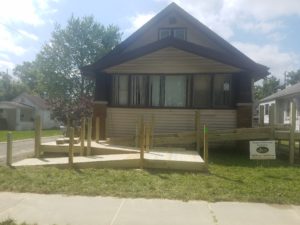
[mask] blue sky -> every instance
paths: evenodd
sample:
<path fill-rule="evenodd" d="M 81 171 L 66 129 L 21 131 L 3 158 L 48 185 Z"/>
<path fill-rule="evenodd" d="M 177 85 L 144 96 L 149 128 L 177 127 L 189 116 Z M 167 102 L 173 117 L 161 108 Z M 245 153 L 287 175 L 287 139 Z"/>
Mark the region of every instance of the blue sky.
<path fill-rule="evenodd" d="M 283 72 L 300 69 L 300 0 L 174 0 L 177 4 L 254 60 L 269 67 L 272 74 L 282 79 Z M 0 13 L 0 71 L 12 71 L 15 65 L 27 61 L 34 60 L 35 56 L 40 50 L 43 44 L 48 42 L 56 22 L 64 26 L 72 13 L 77 16 L 93 15 L 97 21 L 105 25 L 112 24 L 119 26 L 124 39 L 170 3 L 172 1 L 164 0 L 71 0 L 0 0 L 1 4 Z"/>

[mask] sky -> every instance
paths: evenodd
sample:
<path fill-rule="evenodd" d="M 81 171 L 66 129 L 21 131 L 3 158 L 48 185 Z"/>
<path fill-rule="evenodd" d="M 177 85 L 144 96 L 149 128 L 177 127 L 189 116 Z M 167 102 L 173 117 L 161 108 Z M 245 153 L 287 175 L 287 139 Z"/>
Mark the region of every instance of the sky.
<path fill-rule="evenodd" d="M 0 0 L 0 71 L 7 71 L 11 73 L 16 64 L 21 64 L 25 61 L 32 61 L 45 43 L 49 41 L 54 27 L 57 23 L 65 26 L 71 15 L 80 17 L 93 15 L 97 21 L 105 25 L 113 24 L 118 26 L 123 34 L 122 39 L 126 38 L 170 3 L 174 2 L 252 59 L 257 62 L 268 66 L 272 75 L 282 79 L 285 71 L 300 70 L 300 0 L 176 0 L 172 1 L 166 0 Z"/>

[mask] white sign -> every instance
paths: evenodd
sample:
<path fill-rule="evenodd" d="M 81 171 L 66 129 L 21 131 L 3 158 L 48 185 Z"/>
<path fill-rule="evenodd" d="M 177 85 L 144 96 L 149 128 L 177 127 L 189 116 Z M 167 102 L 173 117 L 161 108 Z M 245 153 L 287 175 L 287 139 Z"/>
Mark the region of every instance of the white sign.
<path fill-rule="evenodd" d="M 267 159 L 276 159 L 275 146 L 275 141 L 273 140 L 269 141 L 250 141 L 250 159 L 262 160 Z"/>

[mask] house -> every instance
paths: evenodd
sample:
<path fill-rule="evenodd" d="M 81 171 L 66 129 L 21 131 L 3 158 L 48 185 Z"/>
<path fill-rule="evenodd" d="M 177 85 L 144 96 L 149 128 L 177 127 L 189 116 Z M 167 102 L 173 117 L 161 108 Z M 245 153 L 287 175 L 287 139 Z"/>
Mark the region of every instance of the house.
<path fill-rule="evenodd" d="M 294 101 L 296 105 L 296 130 L 300 131 L 300 83 L 296 84 L 288 87 L 261 100 L 260 101 L 259 106 L 263 106 L 264 114 L 264 121 L 267 125 L 269 122 L 269 108 L 271 104 L 275 104 L 275 117 L 276 123 L 285 124 L 289 124 L 290 122 L 290 105 L 291 101 Z"/>
<path fill-rule="evenodd" d="M 52 128 L 57 127 L 57 122 L 51 118 L 51 112 L 49 108 L 44 100 L 38 96 L 30 95 L 26 93 L 23 93 L 17 97 L 9 102 L 0 102 L 0 116 L 2 124 L 0 129 L 17 130 L 30 130 L 34 128 L 34 119 L 37 114 L 41 116 L 42 129 L 48 129 Z"/>
<path fill-rule="evenodd" d="M 108 136 L 115 137 L 127 136 L 135 133 L 137 120 L 143 114 L 145 119 L 154 118 L 155 128 L 155 133 L 171 133 L 183 131 L 190 131 L 195 129 L 195 111 L 199 110 L 202 124 L 206 124 L 209 129 L 227 129 L 239 127 L 251 127 L 253 92 L 253 82 L 262 78 L 269 74 L 267 67 L 256 63 L 174 3 L 173 2 L 142 27 L 121 43 L 105 56 L 94 63 L 81 69 L 82 75 L 94 80 L 96 84 L 94 108 L 94 116 L 100 117 L 101 127 L 107 131 Z"/>

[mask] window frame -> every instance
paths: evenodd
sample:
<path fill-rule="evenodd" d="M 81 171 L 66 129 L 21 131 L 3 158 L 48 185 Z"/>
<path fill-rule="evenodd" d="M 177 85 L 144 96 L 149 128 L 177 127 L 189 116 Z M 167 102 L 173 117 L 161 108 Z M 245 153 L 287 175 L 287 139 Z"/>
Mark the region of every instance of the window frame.
<path fill-rule="evenodd" d="M 190 74 L 113 74 L 109 76 L 117 76 L 128 75 L 128 105 L 123 105 L 115 104 L 113 98 L 114 94 L 113 92 L 113 88 L 110 89 L 110 96 L 112 96 L 111 100 L 108 105 L 111 107 L 118 107 L 123 108 L 121 107 L 140 108 L 148 108 L 169 109 L 217 109 L 215 110 L 222 109 L 236 109 L 234 94 L 235 87 L 235 83 L 234 79 L 235 79 L 234 73 L 231 73 L 231 84 L 230 88 L 231 94 L 231 101 L 229 105 L 219 106 L 214 104 L 214 81 L 215 75 L 227 75 L 230 73 L 194 73 Z M 164 106 L 165 99 L 165 92 L 164 88 L 165 84 L 165 76 L 186 76 L 186 102 L 185 106 L 181 107 L 170 107 Z M 203 75 L 207 75 L 211 76 L 210 83 L 210 100 L 211 98 L 210 104 L 205 107 L 198 107 L 194 106 L 193 101 L 193 93 L 194 89 L 193 84 L 193 80 L 194 76 L 200 76 Z M 132 92 L 131 83 L 131 76 L 147 76 L 146 105 L 132 105 L 130 101 Z M 150 88 L 150 76 L 160 76 L 160 85 L 159 106 L 154 106 L 150 105 L 150 94 L 149 96 Z M 110 87 L 113 87 L 113 81 Z"/>
<path fill-rule="evenodd" d="M 172 38 L 185 41 L 187 40 L 187 28 L 183 27 L 162 27 L 164 28 L 159 28 L 158 33 L 158 40 L 162 40 L 168 38 Z M 184 32 L 184 39 L 178 38 L 175 37 L 175 31 L 178 30 L 183 30 Z M 161 38 L 161 31 L 163 31 L 164 30 L 168 30 L 169 32 L 169 36 L 165 37 L 166 38 Z"/>

